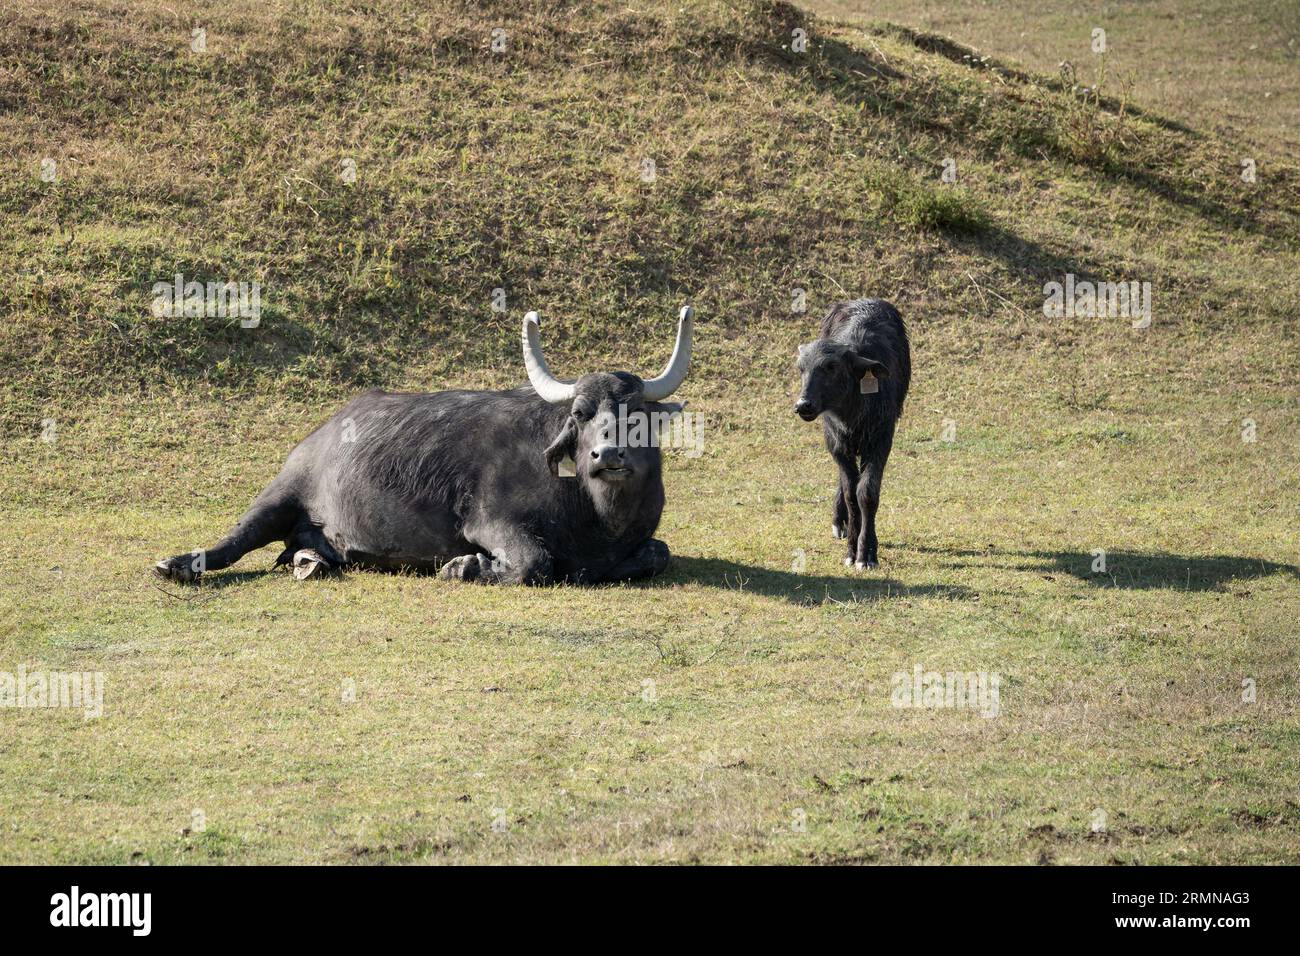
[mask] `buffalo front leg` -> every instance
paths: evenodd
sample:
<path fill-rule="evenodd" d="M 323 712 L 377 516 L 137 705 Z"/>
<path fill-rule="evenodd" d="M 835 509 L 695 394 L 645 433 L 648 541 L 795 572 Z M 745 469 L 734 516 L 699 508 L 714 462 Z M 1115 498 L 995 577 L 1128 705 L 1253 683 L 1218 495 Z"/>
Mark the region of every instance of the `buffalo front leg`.
<path fill-rule="evenodd" d="M 601 582 L 612 582 L 648 578 L 662 573 L 667 567 L 670 561 L 670 552 L 668 546 L 660 540 L 651 538 L 644 542 L 638 550 L 615 566 L 608 573 L 601 577 Z"/>
<path fill-rule="evenodd" d="M 522 539 L 495 549 L 491 553 L 481 552 L 459 556 L 445 563 L 437 574 L 443 579 L 486 584 L 511 584 L 540 585 L 550 583 L 552 575 L 552 561 L 548 552 L 535 542 Z"/>

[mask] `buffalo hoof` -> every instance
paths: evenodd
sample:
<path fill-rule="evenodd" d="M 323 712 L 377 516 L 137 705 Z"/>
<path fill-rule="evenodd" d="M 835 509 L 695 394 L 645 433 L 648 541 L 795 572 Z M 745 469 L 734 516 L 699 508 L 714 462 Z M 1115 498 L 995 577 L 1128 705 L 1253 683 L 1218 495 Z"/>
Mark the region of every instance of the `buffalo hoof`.
<path fill-rule="evenodd" d="M 651 575 L 658 575 L 666 570 L 671 560 L 671 551 L 665 543 L 657 539 L 651 539 L 646 546 L 646 550 L 651 567 Z"/>
<path fill-rule="evenodd" d="M 872 570 L 878 568 L 878 562 L 876 561 L 870 560 L 865 562 L 859 561 L 855 562 L 854 566 L 857 571 Z"/>
<path fill-rule="evenodd" d="M 846 538 L 846 534 L 839 524 L 833 524 L 831 533 L 833 538 L 838 540 Z"/>
<path fill-rule="evenodd" d="M 490 570 L 491 560 L 486 554 L 467 554 L 453 559 L 442 566 L 438 573 L 438 577 L 444 580 L 456 580 L 467 582 L 479 580 L 485 572 Z"/>
<path fill-rule="evenodd" d="M 193 568 L 193 558 L 188 554 L 157 561 L 153 568 L 154 574 L 162 578 L 180 583 L 193 583 L 198 581 L 200 573 Z"/>
<path fill-rule="evenodd" d="M 301 581 L 311 578 L 319 578 L 328 574 L 335 568 L 318 552 L 312 549 L 301 549 L 294 554 L 292 562 L 294 578 Z"/>

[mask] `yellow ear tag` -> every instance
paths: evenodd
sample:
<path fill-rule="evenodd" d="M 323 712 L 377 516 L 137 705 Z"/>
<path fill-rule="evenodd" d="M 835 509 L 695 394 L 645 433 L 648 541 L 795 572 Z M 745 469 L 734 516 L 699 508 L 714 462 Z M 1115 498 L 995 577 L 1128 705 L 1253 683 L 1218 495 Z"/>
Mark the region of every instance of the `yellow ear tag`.
<path fill-rule="evenodd" d="M 871 394 L 879 392 L 879 383 L 874 373 L 868 371 L 863 376 L 860 383 L 860 389 L 862 394 Z"/>
<path fill-rule="evenodd" d="M 571 478 L 576 477 L 576 464 L 571 456 L 567 454 L 559 461 L 557 470 L 559 477 L 566 478 Z"/>

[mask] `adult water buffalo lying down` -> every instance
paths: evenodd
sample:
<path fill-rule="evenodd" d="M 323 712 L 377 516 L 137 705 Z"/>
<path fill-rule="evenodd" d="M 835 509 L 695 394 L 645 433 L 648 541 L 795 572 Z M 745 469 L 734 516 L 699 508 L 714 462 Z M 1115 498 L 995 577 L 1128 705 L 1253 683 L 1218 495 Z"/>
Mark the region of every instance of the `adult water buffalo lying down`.
<path fill-rule="evenodd" d="M 876 298 L 834 304 L 822 322 L 821 337 L 800 347 L 797 362 L 802 378 L 801 394 L 793 410 L 807 422 L 822 416 L 826 445 L 839 469 L 840 479 L 834 507 L 832 534 L 849 542 L 845 564 L 860 570 L 878 567 L 878 546 L 875 525 L 883 473 L 892 445 L 895 427 L 908 391 L 911 372 L 909 343 L 903 320 L 892 304 Z"/>
<path fill-rule="evenodd" d="M 210 548 L 157 562 L 156 573 L 173 580 L 192 581 L 205 571 L 225 568 L 248 552 L 280 540 L 286 544 L 277 564 L 292 563 L 299 579 L 344 565 L 440 570 L 441 577 L 492 583 L 602 582 L 644 577 L 661 572 L 670 560 L 667 545 L 653 538 L 664 504 L 659 442 L 641 438 L 682 410 L 679 403 L 663 403 L 683 382 L 690 363 L 693 316 L 690 306 L 681 311 L 675 350 L 663 374 L 647 381 L 625 372 L 587 374 L 573 382 L 556 380 L 539 350 L 537 313 L 528 313 L 523 323 L 523 356 L 532 386 L 506 391 L 446 391 L 428 394 L 394 394 L 375 389 L 356 398 L 294 448 L 281 471 L 222 541 Z"/>

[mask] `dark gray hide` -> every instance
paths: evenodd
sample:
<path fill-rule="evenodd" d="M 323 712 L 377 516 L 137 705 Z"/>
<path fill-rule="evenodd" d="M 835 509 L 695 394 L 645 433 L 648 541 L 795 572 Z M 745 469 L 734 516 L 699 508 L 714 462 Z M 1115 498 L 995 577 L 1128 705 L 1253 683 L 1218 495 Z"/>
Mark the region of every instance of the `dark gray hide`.
<path fill-rule="evenodd" d="M 822 416 L 826 444 L 841 473 L 833 514 L 832 534 L 848 541 L 847 565 L 862 569 L 878 566 L 878 546 L 875 525 L 883 473 L 892 445 L 895 428 L 907 394 L 911 373 L 909 342 L 903 320 L 892 304 L 875 298 L 834 304 L 822 322 L 821 337 L 799 348 L 798 365 L 802 378 L 801 392 L 794 411 L 807 422 Z M 869 387 L 874 376 L 876 391 L 864 395 L 862 385 L 865 376 Z"/>
<path fill-rule="evenodd" d="M 664 504 L 659 446 L 621 447 L 615 419 L 621 405 L 628 413 L 679 413 L 681 405 L 644 401 L 645 393 L 672 391 L 664 376 L 647 382 L 630 373 L 591 373 L 570 384 L 552 379 L 536 351 L 545 379 L 529 365 L 530 378 L 552 397 L 544 400 L 532 386 L 506 391 L 447 391 L 429 394 L 400 394 L 374 390 L 357 397 L 294 448 L 283 468 L 226 537 L 210 549 L 157 562 L 156 572 L 174 580 L 194 580 L 201 572 L 225 568 L 250 551 L 280 540 L 286 545 L 278 562 L 332 569 L 348 565 L 442 571 L 443 577 L 492 583 L 603 582 L 650 576 L 666 568 L 668 546 L 653 538 Z M 674 353 L 675 381 L 684 377 L 689 356 L 689 320 L 684 309 L 686 340 L 684 363 Z M 561 477 L 558 470 L 571 459 L 577 476 Z"/>

